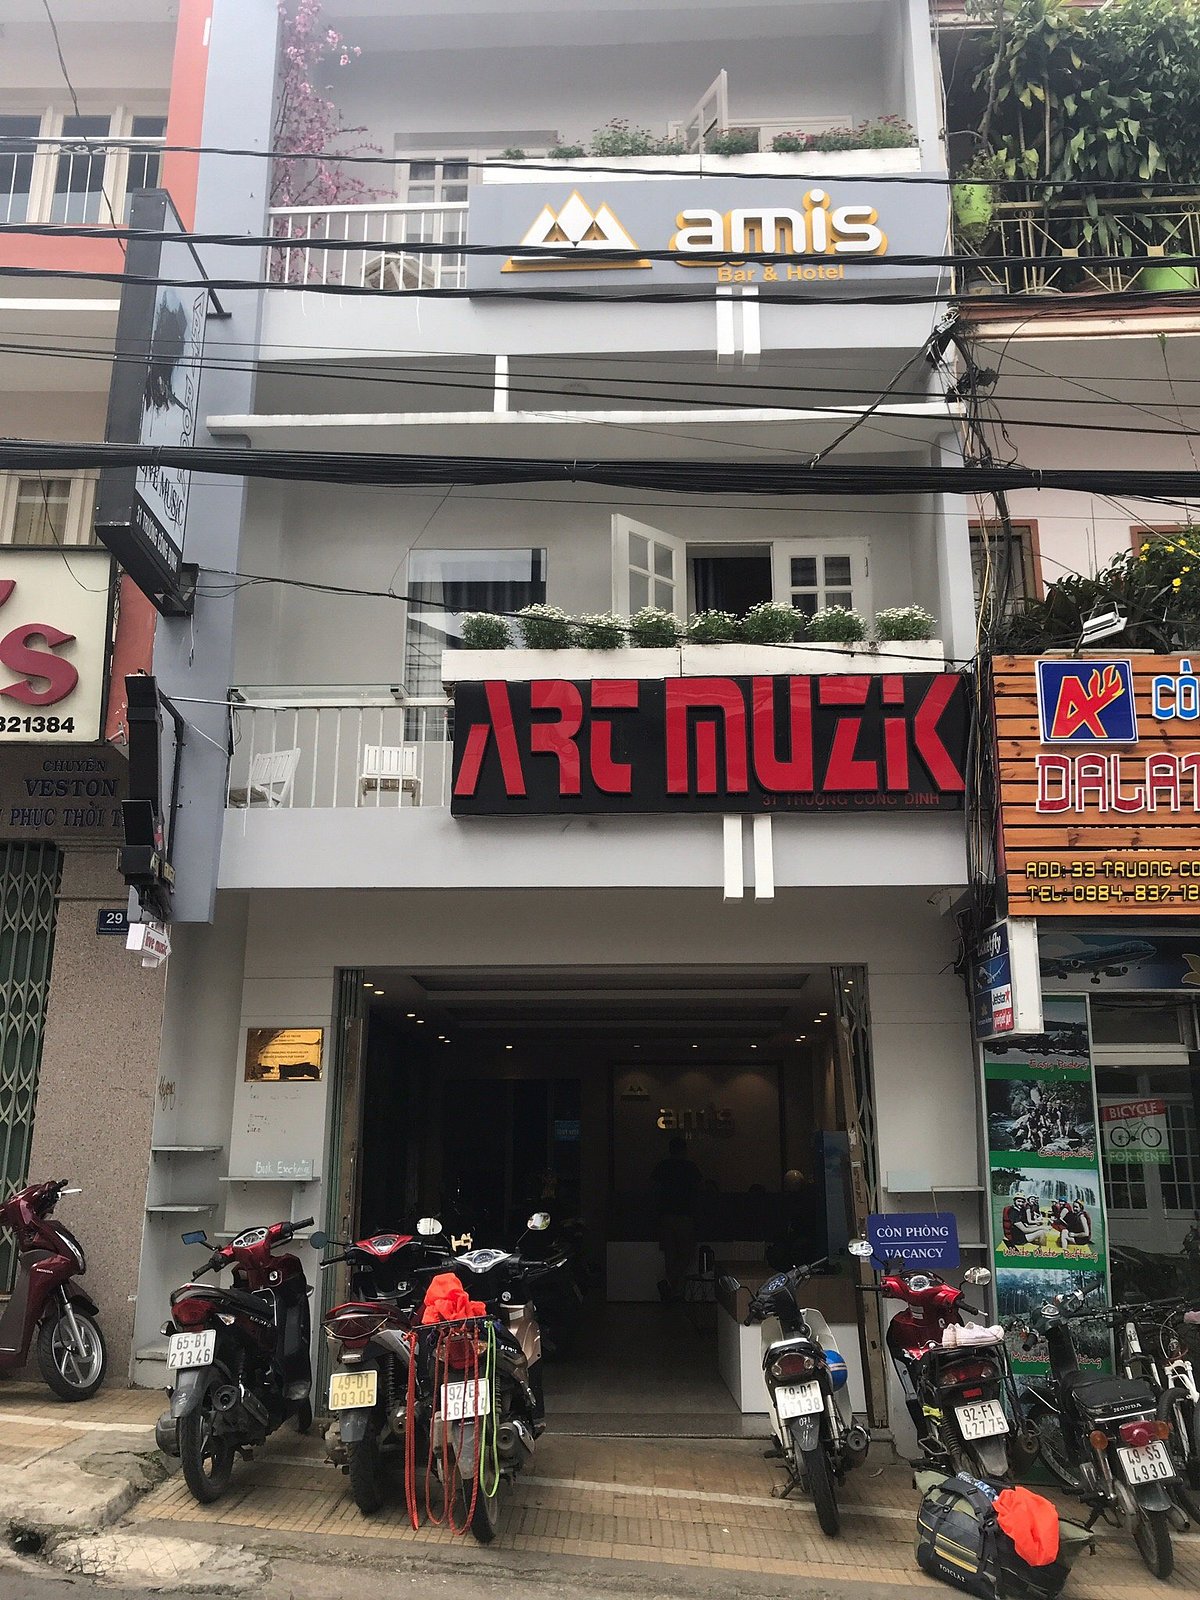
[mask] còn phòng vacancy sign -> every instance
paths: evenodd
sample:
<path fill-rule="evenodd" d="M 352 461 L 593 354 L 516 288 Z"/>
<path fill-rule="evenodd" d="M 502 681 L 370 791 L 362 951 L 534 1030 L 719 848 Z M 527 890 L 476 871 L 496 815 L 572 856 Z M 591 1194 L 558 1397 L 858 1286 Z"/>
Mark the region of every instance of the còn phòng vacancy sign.
<path fill-rule="evenodd" d="M 1200 900 L 1200 657 L 1093 653 L 1079 659 L 1008 657 L 993 662 L 994 711 L 999 790 L 999 823 L 1009 915 L 1016 917 L 1108 917 L 1197 915 Z"/>

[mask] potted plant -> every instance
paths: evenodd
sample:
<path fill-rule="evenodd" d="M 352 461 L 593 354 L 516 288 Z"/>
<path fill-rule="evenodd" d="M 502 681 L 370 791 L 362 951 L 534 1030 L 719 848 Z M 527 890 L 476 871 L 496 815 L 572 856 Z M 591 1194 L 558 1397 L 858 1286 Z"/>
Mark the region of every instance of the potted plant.
<path fill-rule="evenodd" d="M 719 610 L 710 610 L 693 615 L 687 628 L 687 641 L 692 644 L 709 645 L 737 642 L 742 638 L 742 623 L 730 613 Z"/>
<path fill-rule="evenodd" d="M 790 644 L 806 631 L 807 620 L 802 613 L 789 604 L 767 601 L 756 603 L 749 609 L 742 625 L 743 638 L 750 644 Z"/>
<path fill-rule="evenodd" d="M 676 647 L 681 641 L 684 629 L 680 619 L 670 612 L 658 607 L 645 607 L 633 616 L 629 625 L 630 644 L 642 648 Z"/>
<path fill-rule="evenodd" d="M 853 644 L 862 641 L 866 634 L 866 624 L 858 610 L 837 605 L 830 605 L 816 612 L 808 623 L 807 643 L 834 643 Z"/>
<path fill-rule="evenodd" d="M 981 150 L 960 171 L 953 182 L 951 191 L 956 241 L 975 253 L 980 253 L 992 229 L 995 210 L 1001 196 L 995 184 L 1006 176 L 1006 165 L 1002 156 L 989 150 Z"/>
<path fill-rule="evenodd" d="M 581 648 L 605 651 L 617 650 L 625 644 L 628 630 L 628 625 L 625 620 L 611 613 L 599 614 L 586 614 L 580 617 L 575 625 L 576 641 Z"/>
<path fill-rule="evenodd" d="M 509 648 L 512 643 L 512 635 L 509 623 L 504 617 L 483 613 L 469 613 L 462 618 L 462 645 L 469 650 L 501 650 Z"/>
<path fill-rule="evenodd" d="M 811 135 L 799 131 L 781 133 L 774 136 L 771 141 L 771 149 L 773 153 L 788 154 L 802 153 L 811 148 Z"/>
<path fill-rule="evenodd" d="M 542 603 L 535 603 L 522 608 L 516 615 L 521 630 L 524 646 L 529 649 L 558 650 L 567 648 L 573 643 L 574 625 L 565 612 L 559 607 Z"/>
<path fill-rule="evenodd" d="M 874 631 L 876 640 L 880 642 L 923 642 L 933 639 L 936 625 L 935 618 L 922 607 L 914 604 L 909 606 L 883 609 L 876 614 Z"/>
<path fill-rule="evenodd" d="M 726 129 L 705 139 L 703 153 L 721 156 L 737 156 L 759 152 L 760 144 L 760 133 L 756 127 Z"/>

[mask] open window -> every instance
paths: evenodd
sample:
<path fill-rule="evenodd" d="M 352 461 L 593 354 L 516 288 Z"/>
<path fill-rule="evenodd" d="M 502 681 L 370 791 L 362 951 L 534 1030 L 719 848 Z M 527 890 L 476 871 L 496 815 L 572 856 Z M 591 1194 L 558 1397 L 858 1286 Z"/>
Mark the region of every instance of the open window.
<path fill-rule="evenodd" d="M 615 513 L 612 522 L 613 584 L 614 607 L 618 614 L 632 616 L 646 606 L 658 607 L 681 618 L 685 617 L 687 602 L 687 544 L 685 539 Z"/>
<path fill-rule="evenodd" d="M 865 615 L 871 612 L 869 580 L 868 540 L 854 538 L 841 540 L 777 540 L 772 547 L 775 600 L 792 606 L 809 617 L 826 607 L 835 605 L 856 609 Z"/>

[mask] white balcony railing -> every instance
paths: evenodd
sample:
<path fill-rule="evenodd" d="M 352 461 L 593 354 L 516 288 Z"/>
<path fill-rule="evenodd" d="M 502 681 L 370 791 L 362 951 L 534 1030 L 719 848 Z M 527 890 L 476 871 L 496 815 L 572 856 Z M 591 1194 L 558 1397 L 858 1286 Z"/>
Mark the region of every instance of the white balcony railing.
<path fill-rule="evenodd" d="M 232 808 L 388 808 L 449 805 L 452 757 L 448 723 L 449 702 L 443 698 L 415 701 L 385 690 L 260 689 L 239 691 L 232 715 L 233 748 L 228 779 L 227 804 Z"/>
<path fill-rule="evenodd" d="M 420 288 L 460 288 L 465 286 L 465 256 L 458 247 L 465 241 L 467 202 L 424 205 L 374 202 L 358 205 L 284 207 L 271 210 L 271 235 L 283 242 L 271 249 L 269 270 L 272 281 L 321 285 L 344 285 L 398 292 Z M 412 250 L 413 245 L 446 247 L 426 252 Z"/>

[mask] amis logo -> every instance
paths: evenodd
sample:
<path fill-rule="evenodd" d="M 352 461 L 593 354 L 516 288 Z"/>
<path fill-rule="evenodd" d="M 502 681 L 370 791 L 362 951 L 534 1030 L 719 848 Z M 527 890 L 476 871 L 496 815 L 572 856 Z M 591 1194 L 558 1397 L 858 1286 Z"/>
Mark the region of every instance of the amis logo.
<path fill-rule="evenodd" d="M 869 204 L 836 205 L 826 191 L 816 187 L 803 195 L 800 207 L 753 207 L 722 212 L 706 208 L 692 208 L 680 211 L 670 249 L 679 255 L 726 252 L 735 257 L 754 254 L 833 256 L 883 256 L 888 250 L 888 238 L 879 225 L 878 211 Z"/>
<path fill-rule="evenodd" d="M 614 268 L 622 270 L 651 268 L 648 259 L 617 260 L 597 259 L 596 252 L 621 250 L 635 254 L 638 247 L 609 206 L 604 202 L 593 210 L 576 190 L 558 210 L 546 205 L 519 243 L 532 253 L 510 258 L 502 268 L 503 272 Z"/>
<path fill-rule="evenodd" d="M 1038 660 L 1037 683 L 1040 732 L 1042 743 L 1135 743 L 1138 737 L 1131 663 L 1127 660 L 1093 662 Z"/>

